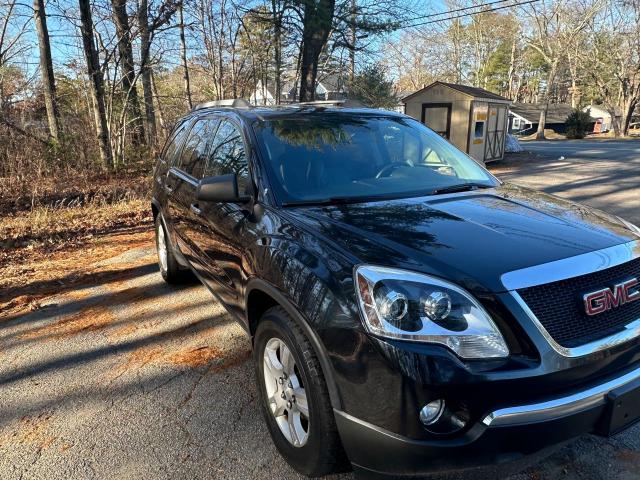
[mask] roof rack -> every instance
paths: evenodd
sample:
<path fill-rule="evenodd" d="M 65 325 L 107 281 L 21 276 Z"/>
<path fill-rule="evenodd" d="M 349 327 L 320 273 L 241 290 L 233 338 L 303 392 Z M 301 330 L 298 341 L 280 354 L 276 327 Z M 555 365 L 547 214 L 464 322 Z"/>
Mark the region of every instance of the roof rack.
<path fill-rule="evenodd" d="M 203 103 L 196 105 L 192 110 L 198 110 L 206 108 L 219 107 L 244 108 L 251 108 L 252 106 L 249 102 L 241 98 L 235 99 L 228 99 L 216 100 Z"/>
<path fill-rule="evenodd" d="M 320 100 L 304 102 L 298 102 L 297 105 L 314 106 L 336 106 L 350 108 L 366 108 L 366 105 L 359 101 L 354 99 L 339 99 L 335 100 Z"/>

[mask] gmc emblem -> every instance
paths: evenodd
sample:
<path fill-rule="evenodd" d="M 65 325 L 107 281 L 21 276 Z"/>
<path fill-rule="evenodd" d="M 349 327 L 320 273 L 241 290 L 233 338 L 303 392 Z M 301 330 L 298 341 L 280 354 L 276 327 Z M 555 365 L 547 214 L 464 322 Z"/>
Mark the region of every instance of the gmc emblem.
<path fill-rule="evenodd" d="M 636 278 L 617 284 L 612 288 L 606 288 L 583 295 L 583 297 L 586 314 L 592 316 L 640 299 L 640 291 L 635 288 L 639 283 L 638 278 Z"/>

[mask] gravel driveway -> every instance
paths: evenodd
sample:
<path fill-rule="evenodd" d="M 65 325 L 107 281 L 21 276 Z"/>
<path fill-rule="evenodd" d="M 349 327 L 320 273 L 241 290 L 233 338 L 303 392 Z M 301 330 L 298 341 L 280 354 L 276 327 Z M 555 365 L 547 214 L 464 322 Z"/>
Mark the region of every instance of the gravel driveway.
<path fill-rule="evenodd" d="M 640 223 L 640 140 L 606 140 L 573 140 L 533 141 L 521 142 L 522 147 L 536 155 L 519 154 L 511 155 L 504 161 L 490 164 L 489 169 L 501 179 L 539 190 L 593 206 L 635 222 Z"/>
<path fill-rule="evenodd" d="M 39 308 L 30 313 L 0 318 L 0 479 L 184 478 L 239 479 L 261 478 L 300 479 L 278 455 L 269 438 L 258 408 L 248 342 L 243 332 L 201 286 L 194 284 L 175 288 L 164 285 L 156 268 L 154 250 L 150 243 L 94 265 L 84 285 L 71 287 L 66 278 L 59 279 L 59 293 L 40 302 Z M 516 160 L 492 167 L 501 177 L 599 205 L 637 220 L 639 159 L 586 158 L 558 160 L 554 157 L 540 158 L 531 163 Z M 640 426 L 613 439 L 586 436 L 509 480 L 542 479 L 640 479 Z M 467 474 L 455 478 L 466 480 L 479 476 Z M 333 479 L 353 477 L 349 473 Z M 613 173 L 623 167 L 625 174 Z"/>

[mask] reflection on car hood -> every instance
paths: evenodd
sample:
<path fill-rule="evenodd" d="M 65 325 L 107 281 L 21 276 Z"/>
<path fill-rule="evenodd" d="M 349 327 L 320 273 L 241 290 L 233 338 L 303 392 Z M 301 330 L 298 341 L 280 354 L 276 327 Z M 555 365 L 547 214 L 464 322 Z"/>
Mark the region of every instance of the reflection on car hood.
<path fill-rule="evenodd" d="M 625 243 L 638 238 L 616 218 L 594 209 L 563 200 L 553 196 L 510 185 L 504 185 L 494 189 L 428 197 L 323 207 L 292 209 L 291 213 L 308 228 L 356 256 L 361 262 L 416 270 L 447 278 L 475 291 L 489 290 L 495 292 L 504 290 L 499 278 L 503 273 Z"/>

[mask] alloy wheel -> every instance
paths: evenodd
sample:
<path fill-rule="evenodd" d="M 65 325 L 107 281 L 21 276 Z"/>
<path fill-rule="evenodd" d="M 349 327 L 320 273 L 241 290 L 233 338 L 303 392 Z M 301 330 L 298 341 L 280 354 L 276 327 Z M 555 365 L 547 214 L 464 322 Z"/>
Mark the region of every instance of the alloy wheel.
<path fill-rule="evenodd" d="M 167 272 L 168 268 L 168 256 L 166 238 L 165 234 L 164 229 L 161 222 L 158 222 L 157 233 L 157 246 L 158 256 L 160 267 L 163 272 Z"/>
<path fill-rule="evenodd" d="M 310 430 L 309 411 L 306 392 L 303 384 L 291 350 L 284 341 L 278 338 L 271 338 L 266 344 L 263 356 L 264 379 L 269 407 L 284 437 L 295 447 L 301 447 L 305 445 L 308 439 Z"/>

